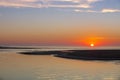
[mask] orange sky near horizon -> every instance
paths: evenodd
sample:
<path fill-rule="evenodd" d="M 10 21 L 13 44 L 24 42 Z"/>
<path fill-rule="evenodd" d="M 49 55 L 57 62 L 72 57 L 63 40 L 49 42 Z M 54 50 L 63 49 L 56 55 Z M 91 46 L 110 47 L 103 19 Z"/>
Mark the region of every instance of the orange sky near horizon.
<path fill-rule="evenodd" d="M 93 26 L 89 29 L 88 25 L 86 28 L 72 27 L 68 29 L 69 28 L 58 28 L 57 30 L 57 28 L 46 30 L 45 28 L 40 30 L 40 28 L 35 28 L 37 27 L 31 28 L 24 28 L 24 29 L 19 27 L 19 29 L 18 31 L 16 27 L 15 29 L 11 28 L 6 29 L 4 28 L 0 33 L 1 33 L 0 36 L 0 44 L 22 44 L 31 45 L 29 44 L 34 45 L 34 44 L 41 45 L 71 45 L 84 46 L 88 46 L 92 43 L 94 43 L 96 47 L 97 46 L 105 46 L 109 45 L 114 46 L 114 45 L 119 46 L 120 44 L 120 36 L 118 31 L 117 30 L 117 29 L 114 30 L 110 29 L 112 30 L 108 29 L 111 31 L 107 31 L 105 28 L 101 30 L 101 28 L 99 27 L 95 27 L 97 26 L 93 27 Z"/>
<path fill-rule="evenodd" d="M 110 37 L 106 36 L 108 37 L 103 36 L 105 37 L 97 36 L 89 36 L 75 35 L 75 32 L 73 36 L 73 34 L 65 34 L 67 35 L 63 34 L 37 34 L 39 33 L 33 34 L 28 33 L 12 34 L 8 34 L 10 33 L 2 35 L 1 34 L 0 44 L 4 43 L 11 44 L 25 44 L 27 45 L 32 44 L 33 46 L 33 44 L 37 45 L 35 44 L 40 45 L 69 45 L 84 46 L 88 46 L 92 43 L 94 43 L 96 47 L 97 46 L 105 46 L 110 45 L 114 46 L 114 45 L 118 46 L 120 43 L 120 38 L 116 37 Z"/>

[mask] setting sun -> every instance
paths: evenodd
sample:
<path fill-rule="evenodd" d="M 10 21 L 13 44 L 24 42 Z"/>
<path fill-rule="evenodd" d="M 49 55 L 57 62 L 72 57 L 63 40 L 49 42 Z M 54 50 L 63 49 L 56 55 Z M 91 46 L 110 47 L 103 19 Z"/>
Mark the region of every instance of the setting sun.
<path fill-rule="evenodd" d="M 90 46 L 93 47 L 94 45 L 95 44 L 91 43 Z"/>

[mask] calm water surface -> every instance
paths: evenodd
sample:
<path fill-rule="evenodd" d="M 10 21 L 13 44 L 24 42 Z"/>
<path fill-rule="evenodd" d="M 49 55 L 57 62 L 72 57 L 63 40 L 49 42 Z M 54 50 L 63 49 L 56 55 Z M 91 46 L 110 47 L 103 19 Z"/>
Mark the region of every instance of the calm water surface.
<path fill-rule="evenodd" d="M 0 50 L 0 80 L 120 80 L 120 61 L 92 61 L 76 60 L 61 58 L 51 56 L 53 55 L 48 56 L 50 55 L 45 56 L 41 55 L 28 55 L 18 54 L 16 51 L 20 52 L 18 51 L 20 50 L 11 50 L 3 51 L 5 50 Z"/>

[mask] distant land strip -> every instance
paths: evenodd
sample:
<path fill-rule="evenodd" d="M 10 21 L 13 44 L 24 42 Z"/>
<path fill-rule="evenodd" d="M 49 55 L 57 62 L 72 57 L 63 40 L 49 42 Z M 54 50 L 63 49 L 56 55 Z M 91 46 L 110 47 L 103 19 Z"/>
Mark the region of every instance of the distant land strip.
<path fill-rule="evenodd" d="M 37 48 L 27 47 L 13 47 L 9 46 L 11 47 L 5 46 L 0 46 L 0 49 L 39 49 L 41 48 Z"/>
<path fill-rule="evenodd" d="M 70 59 L 74 59 L 89 60 L 120 60 L 120 50 L 65 50 L 61 51 L 38 51 L 24 52 L 20 52 L 20 54 L 31 55 L 54 55 L 56 57 L 66 58 Z"/>

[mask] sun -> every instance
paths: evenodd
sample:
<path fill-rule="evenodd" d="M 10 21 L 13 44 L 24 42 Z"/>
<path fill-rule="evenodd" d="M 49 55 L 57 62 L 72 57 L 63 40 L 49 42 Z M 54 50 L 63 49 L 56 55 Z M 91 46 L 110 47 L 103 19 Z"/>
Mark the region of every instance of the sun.
<path fill-rule="evenodd" d="M 94 44 L 92 43 L 89 45 L 92 47 L 94 47 Z"/>

